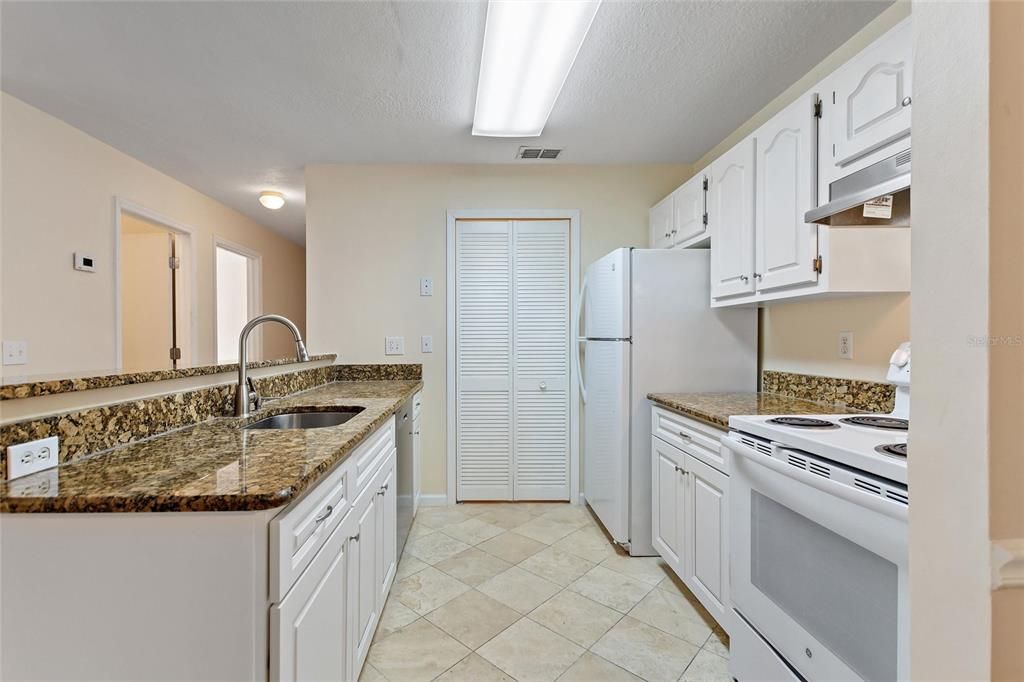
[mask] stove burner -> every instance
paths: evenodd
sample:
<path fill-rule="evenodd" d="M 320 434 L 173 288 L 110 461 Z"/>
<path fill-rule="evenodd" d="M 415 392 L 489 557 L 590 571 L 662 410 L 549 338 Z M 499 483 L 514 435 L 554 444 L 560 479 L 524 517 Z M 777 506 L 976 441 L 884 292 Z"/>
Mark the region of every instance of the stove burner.
<path fill-rule="evenodd" d="M 855 425 L 873 427 L 891 430 L 907 431 L 909 424 L 908 420 L 884 415 L 878 415 L 876 416 L 858 416 L 840 419 L 839 422 Z"/>
<path fill-rule="evenodd" d="M 906 443 L 900 443 L 896 444 L 889 444 L 877 446 L 875 450 L 881 454 L 902 458 L 906 458 L 908 454 L 907 445 Z"/>
<path fill-rule="evenodd" d="M 814 429 L 837 428 L 835 423 L 825 420 L 807 417 L 776 417 L 767 420 L 767 423 L 792 427 Z"/>

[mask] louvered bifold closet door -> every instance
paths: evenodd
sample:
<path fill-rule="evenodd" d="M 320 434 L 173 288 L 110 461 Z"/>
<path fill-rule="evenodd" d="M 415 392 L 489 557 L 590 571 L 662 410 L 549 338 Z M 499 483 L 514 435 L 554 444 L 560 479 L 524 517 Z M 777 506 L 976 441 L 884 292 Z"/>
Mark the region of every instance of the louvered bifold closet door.
<path fill-rule="evenodd" d="M 457 221 L 456 266 L 457 439 L 456 444 L 458 500 L 508 500 L 513 498 L 512 430 L 512 348 L 511 223 L 504 221 Z"/>
<path fill-rule="evenodd" d="M 569 500 L 569 378 L 569 321 L 570 317 L 569 284 L 569 220 L 513 222 L 513 285 L 514 445 L 513 449 L 515 500 Z"/>

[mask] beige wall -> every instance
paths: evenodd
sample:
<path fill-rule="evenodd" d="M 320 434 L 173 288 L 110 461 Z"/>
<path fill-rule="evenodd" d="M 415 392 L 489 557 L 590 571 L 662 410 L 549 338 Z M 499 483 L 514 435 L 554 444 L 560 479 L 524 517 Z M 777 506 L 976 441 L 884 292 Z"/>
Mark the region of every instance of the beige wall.
<path fill-rule="evenodd" d="M 304 327 L 304 250 L 234 210 L 5 93 L 0 100 L 2 192 L 2 338 L 28 340 L 30 365 L 3 367 L 5 376 L 107 370 L 114 366 L 115 313 L 114 266 L 114 197 L 121 197 L 195 229 L 197 275 L 199 363 L 213 361 L 214 319 L 213 292 L 213 242 L 215 234 L 263 254 L 263 310 L 283 313 Z M 266 355 L 282 356 L 294 351 L 284 330 L 267 330 Z M 72 252 L 86 252 L 97 258 L 98 272 L 90 274 L 72 270 Z"/>
<path fill-rule="evenodd" d="M 816 302 L 793 302 L 767 305 L 761 313 L 761 362 L 764 369 L 879 381 L 884 380 L 890 355 L 901 342 L 909 340 L 910 295 L 878 295 Z M 706 168 L 715 159 L 743 139 L 886 31 L 910 14 L 910 2 L 901 0 L 885 11 L 696 162 L 694 169 Z M 854 335 L 854 358 L 850 360 L 838 358 L 838 335 L 839 331 L 852 331 Z"/>
<path fill-rule="evenodd" d="M 647 246 L 647 209 L 692 173 L 690 166 L 578 166 L 526 164 L 521 165 L 313 166 L 306 169 L 307 215 L 307 267 L 309 338 L 316 348 L 338 352 L 340 362 L 422 362 L 424 367 L 424 448 L 423 491 L 428 494 L 445 493 L 446 269 L 446 210 L 451 209 L 555 208 L 581 210 L 581 260 L 583 267 L 615 247 L 634 245 Z M 384 357 L 384 336 L 405 335 L 405 356 Z M 434 278 L 434 297 L 419 297 L 419 277 Z M 434 354 L 420 354 L 420 335 L 434 336 Z"/>

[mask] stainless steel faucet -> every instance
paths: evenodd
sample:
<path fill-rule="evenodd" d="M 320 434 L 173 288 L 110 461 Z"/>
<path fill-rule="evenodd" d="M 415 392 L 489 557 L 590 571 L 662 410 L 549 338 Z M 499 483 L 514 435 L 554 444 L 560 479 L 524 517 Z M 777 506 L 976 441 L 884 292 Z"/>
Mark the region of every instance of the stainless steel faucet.
<path fill-rule="evenodd" d="M 257 326 L 265 322 L 277 322 L 288 328 L 294 337 L 297 361 L 302 362 L 309 362 L 309 356 L 299 330 L 295 324 L 287 318 L 274 314 L 265 314 L 254 318 L 247 323 L 241 331 L 239 339 L 239 356 L 238 383 L 235 394 L 235 417 L 249 417 L 251 401 L 255 403 L 255 409 L 259 407 L 261 400 L 252 383 L 247 373 L 247 340 L 250 333 Z"/>

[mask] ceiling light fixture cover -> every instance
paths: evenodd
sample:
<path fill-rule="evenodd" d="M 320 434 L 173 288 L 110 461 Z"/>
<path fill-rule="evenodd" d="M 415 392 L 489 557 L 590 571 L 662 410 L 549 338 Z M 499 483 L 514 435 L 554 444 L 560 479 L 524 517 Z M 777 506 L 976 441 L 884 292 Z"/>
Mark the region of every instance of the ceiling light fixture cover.
<path fill-rule="evenodd" d="M 472 135 L 498 137 L 535 137 L 541 134 L 555 103 L 600 5 L 600 0 L 489 0 Z"/>
<path fill-rule="evenodd" d="M 277 210 L 283 207 L 285 200 L 282 193 L 273 191 L 264 191 L 259 194 L 259 201 L 266 209 Z"/>

